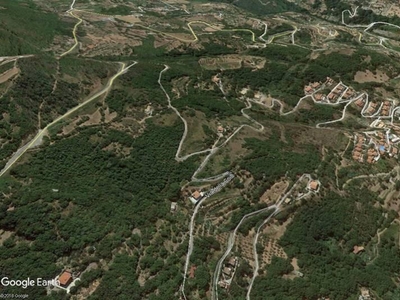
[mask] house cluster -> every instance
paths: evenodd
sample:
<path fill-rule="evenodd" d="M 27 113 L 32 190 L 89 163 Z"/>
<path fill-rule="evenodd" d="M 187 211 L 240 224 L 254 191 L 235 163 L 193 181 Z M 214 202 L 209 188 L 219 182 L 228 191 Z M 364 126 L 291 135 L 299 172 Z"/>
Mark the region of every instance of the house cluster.
<path fill-rule="evenodd" d="M 393 102 L 389 101 L 390 100 L 386 100 L 382 102 L 370 102 L 369 104 L 363 112 L 365 115 L 384 118 L 385 117 L 390 117 L 393 107 L 394 107 Z"/>
<path fill-rule="evenodd" d="M 331 103 L 337 103 L 342 97 L 342 95 L 347 94 L 347 90 L 346 92 L 347 87 L 344 84 L 340 83 L 339 84 L 335 86 L 327 96 L 328 102 Z M 350 93 L 353 94 L 353 93 L 354 92 Z"/>
<path fill-rule="evenodd" d="M 379 108 L 379 104 L 376 102 L 370 102 L 367 107 L 365 111 L 366 115 L 370 115 L 371 116 L 375 115 L 378 111 Z"/>
<path fill-rule="evenodd" d="M 352 156 L 354 160 L 362 163 L 365 161 L 370 164 L 371 164 L 379 160 L 380 156 L 376 148 L 377 147 L 369 147 L 371 148 L 364 147 L 366 143 L 366 138 L 364 135 L 360 134 L 356 134 L 355 137 L 355 146 L 353 150 Z M 374 145 L 374 143 L 371 139 L 368 144 L 370 145 L 370 144 Z"/>
<path fill-rule="evenodd" d="M 327 77 L 325 83 L 318 82 L 310 83 L 304 87 L 304 91 L 306 95 L 312 95 L 315 101 L 318 102 L 332 104 L 337 103 L 343 100 L 350 100 L 358 96 L 355 90 L 350 87 L 348 87 L 341 82 L 337 83 L 336 81 L 329 77 Z"/>
<path fill-rule="evenodd" d="M 233 256 L 228 260 L 228 262 L 224 264 L 220 280 L 218 283 L 220 287 L 227 289 L 229 288 L 231 284 L 235 274 L 238 264 L 238 258 Z"/>
<path fill-rule="evenodd" d="M 362 162 L 366 162 L 370 164 L 374 163 L 382 157 L 386 155 L 390 157 L 398 157 L 399 150 L 396 143 L 400 142 L 400 138 L 394 134 L 390 134 L 390 129 L 385 132 L 381 131 L 376 131 L 363 134 L 355 134 L 355 141 L 352 156 L 355 161 Z"/>
<path fill-rule="evenodd" d="M 371 140 L 371 141 L 375 146 L 377 151 L 379 151 L 380 156 L 382 156 L 386 154 L 390 157 L 394 157 L 393 156 L 397 157 L 398 153 L 398 148 L 395 144 L 399 142 L 400 140 L 396 135 L 390 134 L 390 130 L 389 130 L 385 133 L 381 131 L 378 131 L 371 135 L 370 134 Z M 392 141 L 397 141 L 395 142 Z"/>
<path fill-rule="evenodd" d="M 364 94 L 354 102 L 356 106 L 360 109 L 363 109 L 367 100 L 367 96 L 368 95 Z"/>
<path fill-rule="evenodd" d="M 310 94 L 314 93 L 317 89 L 321 87 L 322 83 L 320 82 L 316 82 L 312 83 L 308 83 L 310 84 L 304 87 L 304 91 L 306 94 Z"/>
<path fill-rule="evenodd" d="M 364 142 L 365 142 L 365 137 L 361 134 L 356 134 L 355 139 L 356 141 L 355 146 L 353 150 L 352 156 L 354 160 L 361 162 L 363 162 L 363 154 L 362 154 Z"/>
<path fill-rule="evenodd" d="M 366 158 L 367 163 L 371 164 L 379 160 L 380 156 L 379 158 L 378 153 L 376 149 L 374 148 L 369 148 L 367 152 L 367 160 Z"/>

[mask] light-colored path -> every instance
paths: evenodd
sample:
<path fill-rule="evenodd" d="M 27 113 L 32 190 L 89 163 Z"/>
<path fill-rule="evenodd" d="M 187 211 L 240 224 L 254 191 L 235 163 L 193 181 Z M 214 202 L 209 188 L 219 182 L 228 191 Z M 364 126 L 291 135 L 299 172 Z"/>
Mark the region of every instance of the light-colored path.
<path fill-rule="evenodd" d="M 108 92 L 112 86 L 115 79 L 126 72 L 130 68 L 138 62 L 135 62 L 127 67 L 125 63 L 119 63 L 121 67 L 119 71 L 109 80 L 104 88 L 90 97 L 80 104 L 70 110 L 63 115 L 57 118 L 46 126 L 46 127 L 39 131 L 34 138 L 25 145 L 19 149 L 13 155 L 6 164 L 6 165 L 0 172 L 0 176 L 4 175 L 21 157 L 27 150 L 39 144 L 44 135 L 47 131 L 47 130 L 53 126 L 57 123 L 69 116 L 100 96 Z"/>
<path fill-rule="evenodd" d="M 250 300 L 250 296 L 253 285 L 256 278 L 258 276 L 259 264 L 258 256 L 257 251 L 257 244 L 258 240 L 261 230 L 270 220 L 273 217 L 279 212 L 279 209 L 282 204 L 293 191 L 295 187 L 297 187 L 302 182 L 304 178 L 308 178 L 308 184 L 312 179 L 310 175 L 311 174 L 303 174 L 296 182 L 292 187 L 287 193 L 283 195 L 279 201 L 278 199 L 277 207 L 273 213 L 257 228 L 256 235 L 253 241 L 253 247 L 254 265 L 253 275 L 248 288 L 246 296 L 246 300 Z M 307 196 L 313 192 L 309 191 L 306 194 L 296 199 L 293 200 L 295 201 L 299 199 L 299 198 L 303 198 Z"/>
<path fill-rule="evenodd" d="M 242 32 L 247 33 L 251 35 L 251 41 L 256 43 L 256 35 L 252 30 L 248 29 L 237 28 L 233 29 L 223 29 L 219 27 L 200 20 L 194 20 L 196 21 L 191 21 L 186 24 L 190 32 L 194 39 L 185 39 L 171 33 L 169 33 L 159 30 L 137 23 L 133 23 L 133 25 L 154 32 L 173 38 L 182 42 L 188 43 L 192 43 L 197 42 L 199 38 L 194 29 L 192 25 L 204 25 L 213 29 L 216 31 L 225 32 Z M 73 14 L 72 10 L 85 13 L 103 16 L 108 17 L 116 17 L 113 15 L 108 15 L 100 14 L 84 10 L 73 9 L 67 12 L 80 21 L 76 26 L 76 27 L 80 24 L 82 19 Z M 78 41 L 75 39 L 76 43 Z"/>
<path fill-rule="evenodd" d="M 250 213 L 245 215 L 240 221 L 233 231 L 229 236 L 226 250 L 222 256 L 217 263 L 213 276 L 212 284 L 211 297 L 212 300 L 217 300 L 218 298 L 218 283 L 220 274 L 222 269 L 223 263 L 230 253 L 235 243 L 237 232 L 237 231 L 244 221 L 250 217 L 267 211 L 273 209 L 276 211 L 277 207 L 277 205 L 273 205 L 268 207 L 267 207 Z"/>
<path fill-rule="evenodd" d="M 355 17 L 357 14 L 358 6 L 353 10 L 355 11 L 346 10 L 342 11 L 342 24 L 350 28 L 359 28 L 364 30 L 361 32 L 359 32 L 359 36 L 358 40 L 360 43 L 362 42 L 363 34 L 367 34 L 373 37 L 378 38 L 379 42 L 375 44 L 373 43 L 367 43 L 366 45 L 374 46 L 378 45 L 390 51 L 397 52 L 398 54 L 398 51 L 387 47 L 383 44 L 388 38 L 378 36 L 369 32 L 368 31 L 376 25 L 384 25 L 400 29 L 400 26 L 398 25 L 386 22 L 379 21 L 370 23 L 369 25 L 354 24 L 347 24 L 345 21 L 345 13 L 348 13 L 350 19 Z"/>
<path fill-rule="evenodd" d="M 220 146 L 216 146 L 220 138 L 217 139 L 212 147 L 201 151 L 194 152 L 185 156 L 180 156 L 183 144 L 187 136 L 188 132 L 188 125 L 186 120 L 182 116 L 178 110 L 172 105 L 170 96 L 169 95 L 162 84 L 162 74 L 168 70 L 169 66 L 165 65 L 163 70 L 160 72 L 158 80 L 159 85 L 166 97 L 168 102 L 168 108 L 172 109 L 182 121 L 184 125 L 184 131 L 174 158 L 178 161 L 184 161 L 190 157 L 197 155 L 208 153 L 206 157 L 195 172 L 192 177 L 192 181 L 200 182 L 215 181 L 221 179 L 225 177 L 225 173 L 211 177 L 202 179 L 198 179 L 197 176 L 206 165 L 211 157 L 221 148 L 225 146 L 243 127 L 248 127 L 256 131 L 260 132 L 264 130 L 264 126 L 247 115 L 244 111 L 251 108 L 251 102 L 249 101 L 246 102 L 246 107 L 241 110 L 243 116 L 255 123 L 260 127 L 258 128 L 245 124 L 239 126 Z"/>
<path fill-rule="evenodd" d="M 79 42 L 76 34 L 78 26 L 83 22 L 83 19 L 73 13 L 74 7 L 76 0 L 73 0 L 71 4 L 70 8 L 67 12 L 69 15 L 78 20 L 78 21 L 75 25 L 72 32 L 74 40 L 74 45 L 69 49 L 60 55 L 60 57 L 62 57 L 70 53 L 78 46 Z"/>

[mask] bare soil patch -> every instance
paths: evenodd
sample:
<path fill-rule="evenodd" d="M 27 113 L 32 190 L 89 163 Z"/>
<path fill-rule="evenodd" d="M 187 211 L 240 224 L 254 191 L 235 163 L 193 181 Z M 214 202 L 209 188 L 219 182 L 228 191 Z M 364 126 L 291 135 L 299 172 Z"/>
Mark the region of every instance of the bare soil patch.
<path fill-rule="evenodd" d="M 81 126 L 89 126 L 99 124 L 101 123 L 101 116 L 100 109 L 98 109 L 91 115 L 89 115 L 89 120 L 83 123 Z"/>
<path fill-rule="evenodd" d="M 264 234 L 273 239 L 279 240 L 283 235 L 289 223 L 291 222 L 292 218 L 290 218 L 287 220 L 282 224 L 277 223 L 279 222 L 273 222 L 267 225 L 263 231 L 263 235 Z"/>
<path fill-rule="evenodd" d="M 1 74 L 0 75 L 0 84 L 1 84 L 9 80 L 13 77 L 19 73 L 19 69 L 15 67 L 13 68 L 8 70 Z"/>
<path fill-rule="evenodd" d="M 13 233 L 12 231 L 8 231 L 0 230 L 0 245 L 3 245 L 4 241 L 8 239 L 12 234 Z"/>
<path fill-rule="evenodd" d="M 260 201 L 268 204 L 269 203 L 274 203 L 277 201 L 287 188 L 289 184 L 289 183 L 285 181 L 281 181 L 274 184 L 271 188 L 264 192 L 264 194 L 260 197 Z"/>
<path fill-rule="evenodd" d="M 372 72 L 368 70 L 364 72 L 360 71 L 357 72 L 354 77 L 354 80 L 359 83 L 372 82 L 378 82 L 380 83 L 388 81 L 390 79 L 387 75 L 387 74 L 380 70 L 377 70 L 375 75 L 373 72 Z"/>
<path fill-rule="evenodd" d="M 130 23 L 134 23 L 141 22 L 140 18 L 137 17 L 132 15 L 122 16 L 123 15 L 118 15 L 114 17 L 117 17 L 115 18 Z"/>
<path fill-rule="evenodd" d="M 63 127 L 62 132 L 63 135 L 67 135 L 73 131 L 78 125 L 77 124 L 80 120 L 81 122 L 81 117 L 79 116 L 78 118 L 67 125 Z"/>
<path fill-rule="evenodd" d="M 105 123 L 109 123 L 110 122 L 117 117 L 117 112 L 114 112 L 110 113 L 108 106 L 107 108 L 104 112 Z"/>
<path fill-rule="evenodd" d="M 263 58 L 255 56 L 250 56 L 228 55 L 224 55 L 214 58 L 201 58 L 198 63 L 204 68 L 209 70 L 230 69 L 238 69 L 242 67 L 242 66 L 256 68 L 260 69 L 264 67 L 266 60 Z"/>

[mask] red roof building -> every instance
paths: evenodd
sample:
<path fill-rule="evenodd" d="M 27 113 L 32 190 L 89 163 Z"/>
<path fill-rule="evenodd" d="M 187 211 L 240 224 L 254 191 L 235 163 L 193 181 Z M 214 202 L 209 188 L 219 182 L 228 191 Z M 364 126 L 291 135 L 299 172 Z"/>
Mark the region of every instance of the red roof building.
<path fill-rule="evenodd" d="M 58 280 L 59 280 L 61 286 L 65 287 L 69 285 L 72 281 L 72 274 L 70 272 L 66 271 L 65 271 L 60 275 Z"/>

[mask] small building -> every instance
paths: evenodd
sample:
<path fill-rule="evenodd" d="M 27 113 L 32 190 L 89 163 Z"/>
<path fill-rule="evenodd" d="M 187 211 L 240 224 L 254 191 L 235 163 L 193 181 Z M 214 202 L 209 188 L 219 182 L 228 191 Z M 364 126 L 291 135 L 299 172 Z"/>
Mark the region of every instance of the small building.
<path fill-rule="evenodd" d="M 212 81 L 215 83 L 219 83 L 220 81 L 220 77 L 219 79 L 218 75 L 214 75 L 213 77 L 212 75 Z"/>
<path fill-rule="evenodd" d="M 232 274 L 232 269 L 229 267 L 224 267 L 222 271 L 224 275 L 225 274 L 227 276 L 231 276 Z"/>
<path fill-rule="evenodd" d="M 314 191 L 318 189 L 319 185 L 318 181 L 314 180 L 309 183 L 309 188 Z"/>
<path fill-rule="evenodd" d="M 320 87 L 320 83 L 319 82 L 315 82 L 311 85 L 312 87 L 312 88 L 316 89 Z"/>
<path fill-rule="evenodd" d="M 360 252 L 364 251 L 364 247 L 362 246 L 354 246 L 353 249 L 353 253 L 356 254 L 360 253 Z"/>
<path fill-rule="evenodd" d="M 192 193 L 191 197 L 189 197 L 190 201 L 194 204 L 195 204 L 203 198 L 204 194 L 204 193 L 197 190 Z"/>
<path fill-rule="evenodd" d="M 197 200 L 201 199 L 202 195 L 203 194 L 199 191 L 197 190 L 192 193 L 192 197 L 196 200 Z"/>
<path fill-rule="evenodd" d="M 320 93 L 317 93 L 315 96 L 316 101 L 321 101 L 323 97 L 324 96 Z"/>
<path fill-rule="evenodd" d="M 195 272 L 197 268 L 197 267 L 196 265 L 192 265 L 189 271 L 189 278 L 194 278 L 195 276 Z"/>
<path fill-rule="evenodd" d="M 368 288 L 364 287 L 360 287 L 362 288 L 360 290 L 361 294 L 359 298 L 359 300 L 370 300 L 371 298 L 371 296 Z"/>
<path fill-rule="evenodd" d="M 304 89 L 305 92 L 308 93 L 312 92 L 312 87 L 310 86 L 306 86 Z"/>
<path fill-rule="evenodd" d="M 223 126 L 219 125 L 217 128 L 218 133 L 223 133 L 224 131 L 224 130 Z"/>
<path fill-rule="evenodd" d="M 228 263 L 230 266 L 234 268 L 235 267 L 236 267 L 237 260 L 236 257 L 232 256 L 229 260 Z"/>
<path fill-rule="evenodd" d="M 73 281 L 72 274 L 70 272 L 66 271 L 64 271 L 59 277 L 58 279 L 61 287 L 66 287 Z"/>
<path fill-rule="evenodd" d="M 364 101 L 361 99 L 359 99 L 355 101 L 355 104 L 359 107 L 363 107 L 364 105 Z"/>
<path fill-rule="evenodd" d="M 175 212 L 177 209 L 177 203 L 175 202 L 171 202 L 170 210 L 171 212 Z"/>

